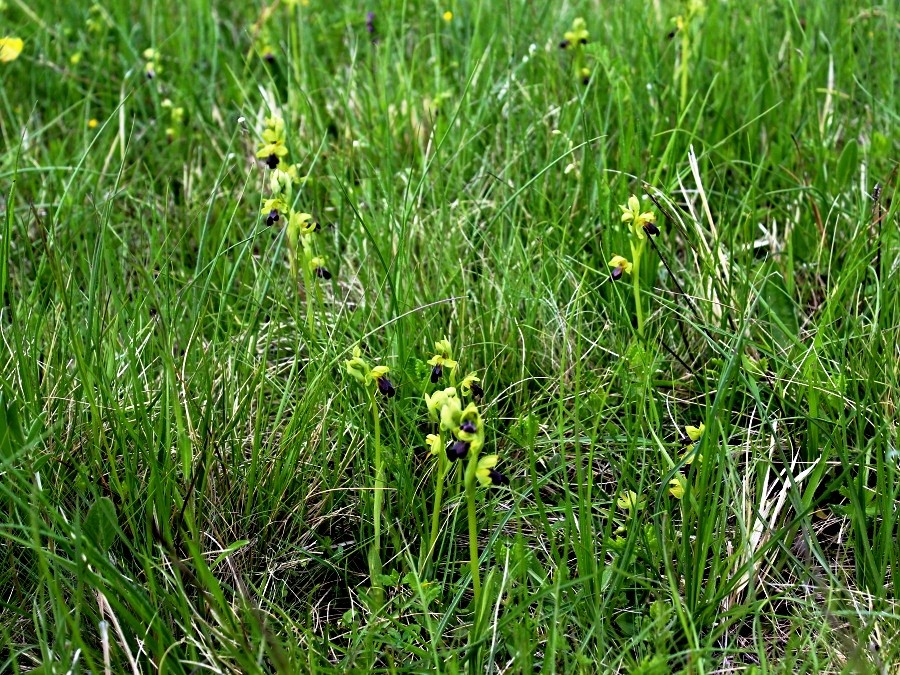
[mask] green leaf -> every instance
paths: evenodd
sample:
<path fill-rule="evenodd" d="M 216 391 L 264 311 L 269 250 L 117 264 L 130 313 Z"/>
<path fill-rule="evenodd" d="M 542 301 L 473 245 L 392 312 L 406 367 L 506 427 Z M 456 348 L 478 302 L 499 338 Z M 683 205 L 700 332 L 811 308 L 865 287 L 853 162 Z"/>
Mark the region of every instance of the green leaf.
<path fill-rule="evenodd" d="M 223 550 L 210 565 L 210 570 L 214 569 L 227 557 L 238 550 L 249 544 L 249 540 L 243 539 L 232 543 Z"/>
<path fill-rule="evenodd" d="M 101 551 L 105 553 L 115 541 L 118 533 L 118 527 L 116 510 L 112 501 L 106 497 L 101 497 L 94 502 L 90 509 L 82 527 L 82 535 L 89 540 Z"/>
<path fill-rule="evenodd" d="M 778 346 L 784 349 L 789 349 L 796 340 L 799 330 L 799 326 L 794 302 L 789 295 L 783 279 L 780 275 L 774 274 L 769 276 L 763 289 L 763 302 L 769 313 L 770 331 Z"/>
<path fill-rule="evenodd" d="M 856 169 L 858 165 L 858 145 L 856 141 L 851 139 L 845 146 L 838 160 L 836 172 L 837 187 L 845 187 L 849 185 L 853 173 Z"/>

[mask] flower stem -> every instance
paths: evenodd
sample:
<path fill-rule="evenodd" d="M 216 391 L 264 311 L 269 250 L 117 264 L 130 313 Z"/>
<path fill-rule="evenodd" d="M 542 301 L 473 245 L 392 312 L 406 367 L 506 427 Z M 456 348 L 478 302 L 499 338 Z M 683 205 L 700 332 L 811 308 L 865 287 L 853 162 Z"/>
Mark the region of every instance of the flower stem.
<path fill-rule="evenodd" d="M 440 519 L 440 515 L 442 508 L 443 490 L 447 472 L 447 468 L 448 461 L 443 452 L 444 442 L 443 433 L 439 431 L 440 445 L 442 449 L 441 453 L 437 458 L 437 477 L 435 491 L 435 498 L 433 508 L 429 538 L 429 546 L 424 556 L 423 567 L 428 565 L 434 550 L 439 531 Z"/>
<path fill-rule="evenodd" d="M 306 291 L 306 309 L 308 329 L 311 338 L 315 337 L 315 330 L 314 309 L 313 305 L 315 294 L 310 266 L 311 254 L 304 246 L 303 259 L 304 257 L 303 266 L 304 283 Z"/>
<path fill-rule="evenodd" d="M 383 493 L 385 485 L 382 456 L 379 409 L 372 390 L 368 390 L 374 427 L 375 459 L 375 484 L 373 514 L 374 538 L 369 554 L 370 582 L 374 611 L 379 611 L 383 603 L 383 591 L 381 579 L 382 572 L 381 549 L 381 514 L 383 502 Z"/>
<path fill-rule="evenodd" d="M 637 247 L 631 242 L 632 259 L 632 278 L 638 328 L 638 333 L 642 338 L 644 335 L 644 319 L 641 294 L 640 291 L 640 261 L 645 246 L 646 240 L 642 239 Z"/>
<path fill-rule="evenodd" d="M 470 456 L 465 475 L 465 489 L 467 501 L 469 538 L 470 567 L 472 578 L 474 605 L 476 616 L 480 610 L 481 582 L 480 576 L 478 542 L 477 543 L 478 529 L 476 515 L 476 503 L 475 499 L 476 483 L 476 474 L 478 462 L 477 453 L 472 452 Z"/>

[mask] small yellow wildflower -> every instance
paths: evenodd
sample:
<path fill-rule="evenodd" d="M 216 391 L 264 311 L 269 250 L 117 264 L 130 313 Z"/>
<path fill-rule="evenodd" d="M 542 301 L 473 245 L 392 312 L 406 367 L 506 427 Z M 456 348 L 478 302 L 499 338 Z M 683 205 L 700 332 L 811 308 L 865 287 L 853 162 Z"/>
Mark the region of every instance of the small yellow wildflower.
<path fill-rule="evenodd" d="M 347 372 L 359 382 L 366 383 L 366 377 L 370 370 L 368 363 L 363 359 L 360 347 L 356 345 L 352 353 L 352 358 L 344 361 Z"/>
<path fill-rule="evenodd" d="M 679 473 L 669 481 L 669 493 L 675 498 L 680 500 L 684 496 L 687 484 L 686 480 L 683 474 Z"/>
<path fill-rule="evenodd" d="M 267 215 L 276 210 L 279 213 L 287 213 L 290 207 L 281 195 L 276 197 L 265 199 L 260 213 Z"/>
<path fill-rule="evenodd" d="M 306 236 L 315 232 L 318 228 L 318 223 L 313 220 L 312 214 L 301 212 L 291 212 L 289 218 L 289 227 L 295 228 L 300 235 Z"/>
<path fill-rule="evenodd" d="M 700 427 L 696 427 L 689 425 L 685 427 L 685 431 L 691 442 L 685 448 L 685 452 L 681 455 L 684 462 L 689 465 L 696 459 L 702 463 L 703 456 L 696 451 L 696 443 L 701 437 L 705 429 L 705 424 L 701 422 Z"/>
<path fill-rule="evenodd" d="M 494 468 L 497 464 L 499 459 L 497 455 L 489 455 L 479 459 L 476 471 L 476 477 L 482 486 L 500 485 L 509 483 L 509 479 Z"/>
<path fill-rule="evenodd" d="M 387 376 L 390 369 L 386 366 L 380 365 L 372 368 L 367 378 L 368 379 L 375 382 L 379 391 L 384 397 L 389 398 L 394 397 L 396 392 L 395 388 Z"/>
<path fill-rule="evenodd" d="M 288 150 L 285 144 L 284 126 L 284 121 L 279 117 L 271 117 L 266 120 L 266 128 L 262 133 L 263 143 L 261 144 L 256 156 L 259 158 L 266 158 L 269 167 L 273 169 L 278 165 L 280 158 L 284 157 L 288 154 Z"/>
<path fill-rule="evenodd" d="M 294 179 L 289 173 L 277 168 L 271 171 L 269 178 L 269 188 L 273 196 L 283 196 L 287 201 L 291 201 Z"/>
<path fill-rule="evenodd" d="M 429 450 L 432 455 L 439 455 L 442 449 L 441 439 L 439 435 L 435 434 L 428 434 L 426 438 L 426 444 Z"/>
<path fill-rule="evenodd" d="M 445 11 L 442 16 L 443 20 L 448 23 L 452 21 L 454 14 L 450 11 Z"/>
<path fill-rule="evenodd" d="M 473 396 L 477 399 L 480 399 L 484 393 L 482 388 L 479 383 L 482 382 L 475 372 L 473 372 L 466 375 L 460 384 L 460 391 L 465 396 Z"/>
<path fill-rule="evenodd" d="M 629 490 L 621 494 L 617 499 L 616 503 L 619 508 L 626 511 L 639 510 L 643 507 L 643 498 L 633 491 Z"/>
<path fill-rule="evenodd" d="M 332 275 L 328 269 L 327 271 L 325 257 L 317 256 L 310 259 L 309 263 L 310 269 L 313 275 L 321 279 L 328 280 L 332 279 Z"/>
<path fill-rule="evenodd" d="M 427 408 L 431 419 L 436 422 L 440 420 L 442 410 L 447 403 L 449 399 L 457 399 L 457 393 L 456 389 L 452 387 L 448 387 L 443 390 L 436 391 L 430 396 L 427 392 L 424 396 Z M 457 400 L 457 407 L 461 409 Z"/>
<path fill-rule="evenodd" d="M 629 199 L 626 205 L 619 205 L 622 211 L 621 222 L 630 222 L 633 232 L 638 239 L 644 239 L 647 232 L 651 234 L 657 233 L 658 230 L 654 224 L 656 220 L 655 214 L 651 212 L 640 212 L 640 203 L 636 195 L 632 195 Z"/>
<path fill-rule="evenodd" d="M 692 441 L 696 441 L 700 439 L 705 429 L 705 424 L 701 422 L 700 426 L 696 427 L 689 425 L 685 427 L 685 431 L 688 436 Z"/>
<path fill-rule="evenodd" d="M 76 52 L 70 56 L 69 60 L 70 64 L 74 66 L 79 64 L 82 58 L 81 52 Z"/>
<path fill-rule="evenodd" d="M 437 383 L 443 373 L 444 368 L 454 371 L 457 367 L 459 363 L 451 358 L 451 347 L 449 339 L 445 338 L 435 343 L 435 354 L 427 363 L 432 366 L 431 383 Z"/>
<path fill-rule="evenodd" d="M 98 120 L 95 118 L 90 118 L 87 123 L 87 127 L 90 129 L 95 129 L 99 124 Z"/>
<path fill-rule="evenodd" d="M 564 40 L 560 43 L 560 47 L 564 49 L 571 47 L 579 47 L 585 44 L 589 41 L 589 33 L 586 28 L 586 21 L 581 17 L 577 17 L 573 22 L 570 30 L 564 33 Z"/>
<path fill-rule="evenodd" d="M 11 37 L 0 38 L 0 62 L 4 63 L 13 61 L 18 58 L 24 47 L 24 43 L 21 38 Z"/>
<path fill-rule="evenodd" d="M 447 396 L 444 400 L 439 412 L 440 416 L 440 421 L 442 430 L 454 430 L 459 427 L 463 411 L 459 398 L 455 396 Z"/>
<path fill-rule="evenodd" d="M 623 273 L 631 274 L 633 269 L 633 264 L 623 257 L 619 255 L 614 255 L 612 259 L 608 262 L 608 266 L 613 267 L 611 274 L 613 280 L 617 280 L 622 277 Z"/>

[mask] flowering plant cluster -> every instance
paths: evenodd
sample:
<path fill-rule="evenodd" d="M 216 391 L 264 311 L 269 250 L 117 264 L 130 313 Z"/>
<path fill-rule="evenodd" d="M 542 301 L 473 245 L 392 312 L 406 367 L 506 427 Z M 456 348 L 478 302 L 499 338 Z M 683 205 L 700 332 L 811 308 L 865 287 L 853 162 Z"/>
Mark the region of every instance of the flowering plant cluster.
<path fill-rule="evenodd" d="M 154 79 L 162 70 L 159 61 L 160 56 L 158 51 L 152 48 L 148 48 L 143 51 L 142 55 L 144 59 L 144 73 L 147 79 L 150 80 Z"/>
<path fill-rule="evenodd" d="M 345 361 L 345 371 L 364 388 L 369 402 L 374 431 L 375 473 L 373 499 L 373 515 L 374 535 L 368 558 L 371 589 L 372 610 L 377 611 L 381 608 L 383 601 L 381 546 L 381 520 L 385 482 L 385 473 L 381 439 L 380 410 L 375 397 L 375 390 L 387 399 L 393 398 L 397 391 L 388 376 L 390 370 L 388 366 L 382 365 L 372 366 L 363 356 L 358 344 L 354 349 L 351 358 Z"/>
<path fill-rule="evenodd" d="M 436 544 L 440 526 L 440 520 L 445 483 L 449 474 L 458 463 L 465 461 L 463 484 L 467 504 L 469 539 L 469 560 L 475 604 L 479 605 L 481 588 L 480 559 L 477 540 L 478 530 L 476 507 L 476 486 L 489 487 L 509 484 L 509 479 L 497 469 L 499 456 L 495 454 L 482 454 L 485 444 L 485 425 L 478 403 L 484 393 L 476 372 L 469 372 L 456 387 L 458 363 L 452 356 L 450 340 L 445 338 L 435 343 L 435 354 L 427 363 L 432 366 L 430 381 L 435 385 L 448 370 L 451 386 L 423 395 L 430 420 L 437 425 L 436 433 L 427 434 L 426 444 L 437 465 L 431 527 L 428 549 L 424 552 L 423 561 L 427 563 Z"/>
<path fill-rule="evenodd" d="M 585 64 L 583 47 L 588 44 L 590 37 L 585 21 L 581 16 L 574 19 L 570 30 L 564 33 L 564 38 L 559 44 L 560 49 L 569 51 L 573 53 L 573 68 L 577 79 L 585 85 L 589 84 L 590 80 L 591 71 Z"/>
<path fill-rule="evenodd" d="M 478 404 L 484 394 L 479 376 L 471 371 L 457 383 L 459 363 L 454 357 L 450 340 L 444 338 L 435 342 L 433 355 L 427 362 L 431 369 L 429 377 L 431 384 L 437 384 L 443 379 L 449 379 L 449 386 L 443 386 L 423 395 L 428 417 L 435 426 L 434 432 L 427 435 L 425 443 L 436 463 L 433 511 L 427 543 L 423 538 L 421 560 L 423 571 L 428 565 L 440 532 L 443 500 L 450 473 L 458 466 L 464 465 L 461 481 L 467 504 L 469 534 L 469 562 L 476 603 L 479 597 L 481 585 L 478 548 L 478 525 L 476 513 L 476 487 L 509 485 L 509 479 L 498 470 L 499 455 L 483 453 L 486 440 L 486 426 Z M 369 556 L 372 593 L 376 608 L 382 605 L 380 544 L 382 495 L 386 484 L 380 434 L 380 410 L 375 393 L 388 400 L 396 395 L 396 388 L 389 377 L 390 371 L 387 366 L 369 364 L 358 345 L 344 364 L 347 374 L 364 388 L 370 404 L 374 429 L 375 471 L 374 514 L 375 535 Z"/>
<path fill-rule="evenodd" d="M 296 279 L 302 269 L 306 290 L 309 328 L 313 330 L 312 305 L 310 299 L 310 291 L 316 280 L 329 280 L 333 277 L 327 266 L 326 258 L 316 251 L 315 234 L 321 230 L 321 225 L 313 218 L 312 214 L 294 209 L 294 188 L 307 180 L 299 175 L 299 166 L 287 162 L 289 151 L 287 146 L 284 120 L 278 116 L 266 118 L 256 156 L 262 159 L 269 172 L 267 181 L 268 195 L 263 198 L 261 212 L 265 217 L 267 226 L 284 225 L 292 276 Z"/>
<path fill-rule="evenodd" d="M 620 206 L 621 212 L 621 222 L 628 224 L 631 254 L 631 260 L 615 253 L 607 264 L 612 268 L 611 276 L 614 281 L 622 278 L 624 274 L 629 274 L 632 278 L 638 326 L 638 332 L 642 337 L 644 333 L 644 317 L 642 300 L 640 292 L 640 266 L 646 243 L 648 238 L 658 235 L 660 231 L 656 224 L 656 215 L 650 211 L 641 211 L 641 206 L 637 196 L 632 195 L 626 204 Z"/>

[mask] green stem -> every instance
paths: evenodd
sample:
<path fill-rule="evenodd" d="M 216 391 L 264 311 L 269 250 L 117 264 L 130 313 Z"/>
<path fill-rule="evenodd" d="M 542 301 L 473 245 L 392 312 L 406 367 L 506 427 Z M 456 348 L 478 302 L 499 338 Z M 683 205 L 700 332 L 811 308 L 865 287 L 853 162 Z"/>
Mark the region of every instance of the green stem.
<path fill-rule="evenodd" d="M 683 27 L 681 33 L 681 52 L 680 75 L 680 109 L 684 110 L 686 106 L 688 95 L 688 62 L 690 54 L 690 39 L 688 25 L 688 19 L 685 18 Z"/>
<path fill-rule="evenodd" d="M 472 452 L 465 473 L 465 489 L 467 501 L 469 537 L 470 568 L 472 577 L 472 581 L 474 602 L 473 606 L 477 617 L 480 607 L 481 584 L 479 564 L 479 557 L 477 535 L 478 537 L 478 528 L 476 514 L 476 475 L 478 460 L 477 453 Z"/>
<path fill-rule="evenodd" d="M 428 549 L 425 554 L 423 562 L 423 567 L 428 565 L 434 550 L 439 531 L 440 519 L 440 515 L 442 508 L 443 490 L 449 462 L 442 450 L 437 459 L 437 478 L 435 492 L 435 498 L 433 509 Z M 444 444 L 443 433 L 439 431 L 440 446 L 443 450 Z"/>
<path fill-rule="evenodd" d="M 385 486 L 380 427 L 380 415 L 376 400 L 372 391 L 367 389 L 370 401 L 374 427 L 375 457 L 375 484 L 373 514 L 374 537 L 369 557 L 371 596 L 374 604 L 373 608 L 376 612 L 383 606 L 383 589 L 381 583 L 382 568 L 381 553 L 381 516 L 383 501 L 383 494 Z"/>
<path fill-rule="evenodd" d="M 314 309 L 313 305 L 315 294 L 313 287 L 313 281 L 310 269 L 311 254 L 304 245 L 303 250 L 303 269 L 304 281 L 306 292 L 306 305 L 307 321 L 310 338 L 315 338 L 315 330 Z"/>
<path fill-rule="evenodd" d="M 637 249 L 632 241 L 631 245 L 632 258 L 632 275 L 633 289 L 638 327 L 638 333 L 642 338 L 644 335 L 644 318 L 640 288 L 640 261 L 646 243 L 646 239 L 641 239 Z"/>

